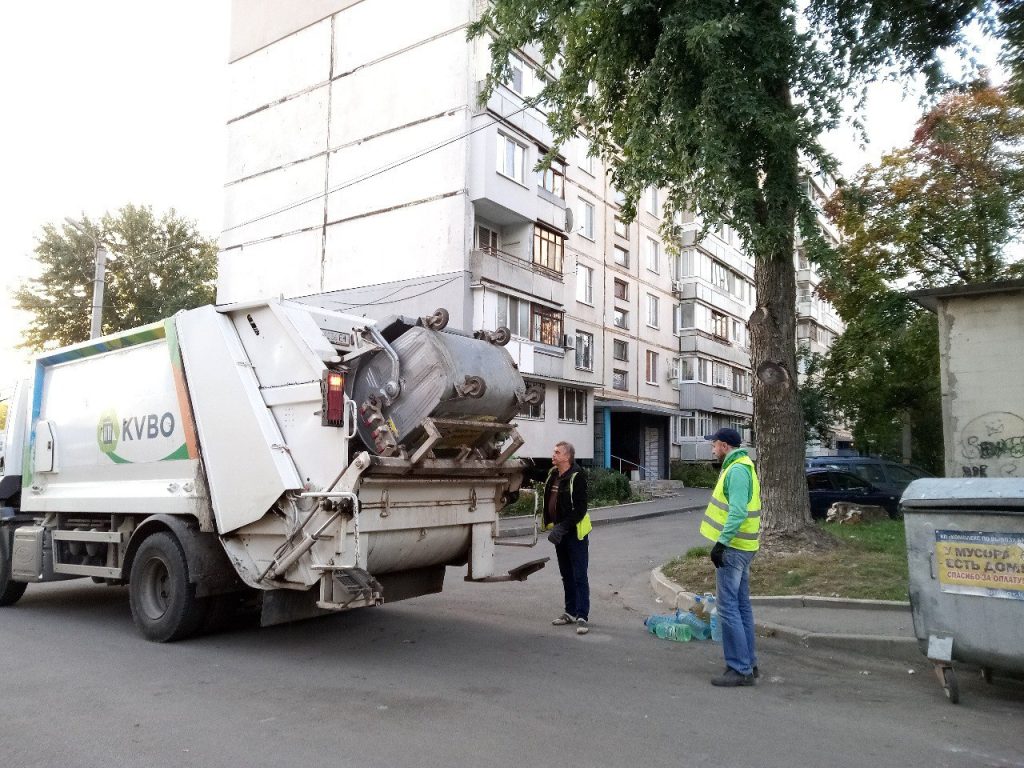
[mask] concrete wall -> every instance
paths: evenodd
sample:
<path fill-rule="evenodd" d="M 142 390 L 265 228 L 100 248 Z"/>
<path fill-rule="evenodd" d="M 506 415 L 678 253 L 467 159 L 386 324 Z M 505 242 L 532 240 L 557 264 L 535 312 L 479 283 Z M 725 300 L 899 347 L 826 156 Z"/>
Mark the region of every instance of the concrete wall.
<path fill-rule="evenodd" d="M 445 3 L 385 0 L 286 3 L 281 0 L 235 0 L 232 23 L 231 102 L 225 196 L 225 228 L 219 265 L 218 302 L 230 302 L 270 296 L 305 296 L 355 287 L 464 271 L 472 238 L 467 197 L 468 139 L 438 146 L 467 132 L 475 89 L 471 67 L 475 46 L 464 39 L 471 4 L 457 0 Z"/>
<path fill-rule="evenodd" d="M 1020 353 L 1024 338 L 1024 291 L 945 298 L 938 305 L 946 476 L 1024 477 L 1024 356 Z"/>

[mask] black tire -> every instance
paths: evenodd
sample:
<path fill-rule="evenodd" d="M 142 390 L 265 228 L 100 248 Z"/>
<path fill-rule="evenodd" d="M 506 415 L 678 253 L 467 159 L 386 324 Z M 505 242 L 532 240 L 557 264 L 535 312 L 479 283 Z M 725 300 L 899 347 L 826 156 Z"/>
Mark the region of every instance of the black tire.
<path fill-rule="evenodd" d="M 13 544 L 12 538 L 14 530 L 4 527 L 0 529 L 0 534 L 4 539 L 0 544 L 0 606 L 14 605 L 23 595 L 27 587 L 26 582 L 20 582 L 12 580 L 12 561 L 10 555 Z"/>
<path fill-rule="evenodd" d="M 136 626 L 147 639 L 157 642 L 169 642 L 183 639 L 195 633 L 205 618 L 205 603 L 196 597 L 194 585 L 189 582 L 188 566 L 181 544 L 173 534 L 164 531 L 152 534 L 142 542 L 135 556 L 131 569 L 129 589 L 131 612 Z"/>

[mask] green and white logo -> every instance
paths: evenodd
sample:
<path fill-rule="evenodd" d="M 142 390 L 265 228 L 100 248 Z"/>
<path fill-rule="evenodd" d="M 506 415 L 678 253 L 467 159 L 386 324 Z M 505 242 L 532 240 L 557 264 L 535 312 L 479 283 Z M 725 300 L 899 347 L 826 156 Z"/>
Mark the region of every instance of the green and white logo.
<path fill-rule="evenodd" d="M 109 456 L 114 453 L 118 445 L 120 437 L 119 421 L 116 412 L 112 410 L 108 410 L 101 414 L 97 427 L 97 440 L 100 450 Z"/>

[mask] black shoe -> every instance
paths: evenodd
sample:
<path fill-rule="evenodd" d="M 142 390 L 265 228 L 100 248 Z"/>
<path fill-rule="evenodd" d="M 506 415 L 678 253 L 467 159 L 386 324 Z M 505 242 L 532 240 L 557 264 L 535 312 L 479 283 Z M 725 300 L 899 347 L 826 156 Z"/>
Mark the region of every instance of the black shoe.
<path fill-rule="evenodd" d="M 751 686 L 755 685 L 754 675 L 742 675 L 729 667 L 722 676 L 711 680 L 711 685 L 719 687 L 732 687 Z"/>

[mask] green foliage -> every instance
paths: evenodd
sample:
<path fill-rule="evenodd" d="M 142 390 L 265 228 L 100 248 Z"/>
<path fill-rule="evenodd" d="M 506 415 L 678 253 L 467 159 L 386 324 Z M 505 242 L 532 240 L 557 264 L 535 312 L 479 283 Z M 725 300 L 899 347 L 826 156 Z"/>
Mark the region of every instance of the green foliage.
<path fill-rule="evenodd" d="M 500 517 L 523 516 L 532 516 L 535 512 L 535 497 L 537 492 L 542 492 L 543 488 L 543 484 L 537 483 L 531 488 L 522 488 L 519 493 L 518 499 L 500 510 Z"/>
<path fill-rule="evenodd" d="M 8 402 L 0 402 L 0 430 L 4 430 L 6 427 L 6 423 L 9 406 Z"/>
<path fill-rule="evenodd" d="M 591 506 L 597 506 L 597 502 L 620 503 L 631 500 L 632 495 L 628 478 L 620 472 L 608 469 L 596 467 L 591 467 L 584 470 L 587 472 L 588 492 Z"/>
<path fill-rule="evenodd" d="M 102 319 L 103 333 L 112 333 L 159 320 L 178 311 L 213 302 L 215 295 L 217 241 L 200 236 L 193 222 L 178 217 L 173 209 L 156 218 L 151 208 L 127 205 L 114 215 L 106 214 L 98 223 L 83 217 L 82 226 L 104 244 L 109 252 Z M 13 294 L 17 307 L 34 314 L 20 347 L 37 350 L 75 343 L 89 338 L 95 258 L 93 240 L 65 223 L 59 228 L 47 223 L 34 250 L 41 269 L 39 276 L 26 282 Z"/>
<path fill-rule="evenodd" d="M 1002 90 L 982 81 L 949 92 L 920 119 L 911 145 L 883 156 L 878 166 L 866 166 L 852 183 L 840 189 L 826 208 L 844 234 L 839 270 L 877 273 L 878 278 L 924 287 L 997 280 L 1014 274 L 1004 258 L 1005 249 L 1024 224 L 1024 109 Z M 840 294 L 844 282 L 843 275 L 834 275 L 831 294 Z"/>
<path fill-rule="evenodd" d="M 701 488 L 713 488 L 717 480 L 719 470 L 710 462 L 686 462 L 674 459 L 671 463 L 670 472 L 671 479 L 681 481 L 688 487 Z"/>

